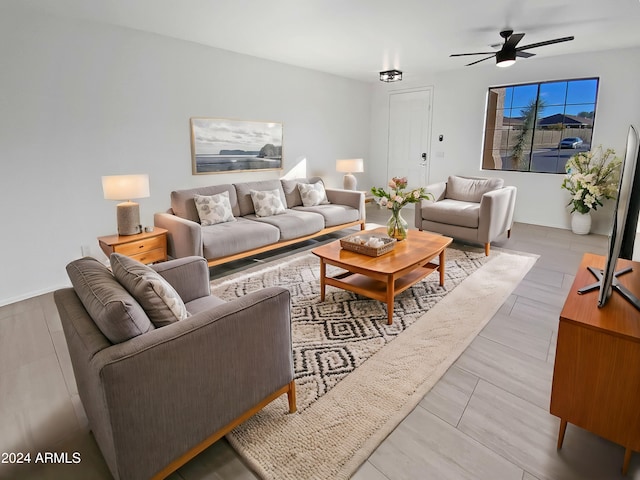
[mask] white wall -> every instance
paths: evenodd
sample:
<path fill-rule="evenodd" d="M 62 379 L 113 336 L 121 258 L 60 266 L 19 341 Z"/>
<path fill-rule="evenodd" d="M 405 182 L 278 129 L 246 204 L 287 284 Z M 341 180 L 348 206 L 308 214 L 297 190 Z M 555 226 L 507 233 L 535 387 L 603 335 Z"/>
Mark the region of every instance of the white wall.
<path fill-rule="evenodd" d="M 504 177 L 507 184 L 518 186 L 518 194 L 515 221 L 569 229 L 570 217 L 565 205 L 569 202 L 569 194 L 560 188 L 564 175 L 484 171 L 480 170 L 487 89 L 491 86 L 573 78 L 600 77 L 598 101 L 593 140 L 593 144 L 614 148 L 621 158 L 624 152 L 628 127 L 631 123 L 640 128 L 640 90 L 637 86 L 640 78 L 640 49 L 634 48 L 575 55 L 569 55 L 546 58 L 538 57 L 518 61 L 512 68 L 500 69 L 490 62 L 465 69 L 438 73 L 404 84 L 379 85 L 375 87 L 372 102 L 371 162 L 380 168 L 369 170 L 367 181 L 372 184 L 385 185 L 388 120 L 388 91 L 426 86 L 434 86 L 430 178 L 431 182 L 446 180 L 448 175 L 459 174 Z M 614 202 L 610 202 L 593 214 L 593 232 L 608 234 Z M 440 134 L 444 134 L 444 142 L 437 141 Z"/>
<path fill-rule="evenodd" d="M 2 228 L 0 239 L 0 306 L 68 284 L 64 265 L 81 255 L 81 245 L 90 246 L 93 256 L 102 256 L 95 237 L 116 232 L 116 203 L 102 199 L 101 175 L 136 173 L 150 173 L 151 198 L 139 200 L 143 225 L 151 225 L 154 212 L 168 209 L 170 190 L 195 186 L 279 177 L 279 171 L 193 176 L 191 170 L 189 118 L 193 116 L 222 117 L 249 120 L 281 121 L 284 125 L 284 173 L 305 160 L 308 175 L 322 175 L 330 186 L 341 186 L 341 174 L 335 172 L 335 159 L 369 156 L 370 85 L 364 83 L 159 36 L 119 28 L 2 11 L 0 24 L 0 137 Z"/>

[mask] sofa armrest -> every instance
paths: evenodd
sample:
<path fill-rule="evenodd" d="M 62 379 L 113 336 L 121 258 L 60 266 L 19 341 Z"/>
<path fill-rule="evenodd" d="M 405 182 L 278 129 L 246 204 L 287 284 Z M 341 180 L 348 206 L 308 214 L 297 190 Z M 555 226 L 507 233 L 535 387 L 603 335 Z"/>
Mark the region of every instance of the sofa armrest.
<path fill-rule="evenodd" d="M 203 245 L 202 240 L 201 225 L 197 223 L 177 216 L 169 213 L 156 213 L 154 216 L 154 225 L 168 230 L 167 241 L 168 255 L 174 258 L 179 258 L 189 256 L 203 256 Z"/>
<path fill-rule="evenodd" d="M 482 197 L 480 204 L 478 235 L 478 241 L 485 243 L 489 243 L 499 235 L 507 231 L 512 227 L 517 189 L 512 185 L 485 193 Z"/>
<path fill-rule="evenodd" d="M 291 344 L 290 295 L 288 290 L 275 287 L 261 290 L 192 316 L 187 320 L 177 322 L 100 351 L 91 361 L 94 372 L 102 379 L 103 399 L 108 416 L 104 420 L 110 423 L 121 476 L 128 478 L 148 478 L 171 460 L 178 457 L 288 383 L 294 378 Z"/>
<path fill-rule="evenodd" d="M 209 272 L 207 261 L 202 257 L 194 256 L 190 256 L 151 265 L 151 267 L 170 283 L 185 303 L 187 303 L 193 300 L 210 295 Z"/>
<path fill-rule="evenodd" d="M 327 188 L 325 190 L 330 203 L 349 206 L 359 211 L 359 219 L 364 221 L 366 217 L 365 202 L 365 196 L 364 192 L 358 191 L 339 189 L 331 189 Z"/>

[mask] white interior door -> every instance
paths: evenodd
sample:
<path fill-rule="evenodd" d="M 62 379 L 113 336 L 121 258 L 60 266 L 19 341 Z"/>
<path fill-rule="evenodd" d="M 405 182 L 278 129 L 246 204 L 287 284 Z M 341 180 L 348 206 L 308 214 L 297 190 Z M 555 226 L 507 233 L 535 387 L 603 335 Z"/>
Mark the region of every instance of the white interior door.
<path fill-rule="evenodd" d="M 389 134 L 387 166 L 387 178 L 407 176 L 409 188 L 425 186 L 429 183 L 430 150 L 429 146 L 431 126 L 431 112 L 432 92 L 431 88 L 417 91 L 394 93 L 390 93 L 389 120 Z"/>

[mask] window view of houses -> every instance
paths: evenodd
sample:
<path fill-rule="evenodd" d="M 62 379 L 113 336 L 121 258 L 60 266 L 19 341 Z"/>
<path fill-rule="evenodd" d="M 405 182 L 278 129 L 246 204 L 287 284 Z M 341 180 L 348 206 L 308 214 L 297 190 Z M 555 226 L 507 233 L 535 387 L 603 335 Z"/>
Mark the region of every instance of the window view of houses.
<path fill-rule="evenodd" d="M 510 170 L 546 173 L 564 173 L 567 160 L 577 152 L 590 150 L 595 117 L 598 86 L 598 78 L 589 78 L 497 87 L 490 88 L 488 92 L 487 112 L 483 156 L 483 169 Z"/>

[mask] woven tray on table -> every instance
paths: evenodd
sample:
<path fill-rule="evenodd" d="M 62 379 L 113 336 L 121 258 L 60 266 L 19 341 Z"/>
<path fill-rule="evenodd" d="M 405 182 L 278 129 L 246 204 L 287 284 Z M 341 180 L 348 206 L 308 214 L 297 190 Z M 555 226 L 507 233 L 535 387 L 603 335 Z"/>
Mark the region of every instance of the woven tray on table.
<path fill-rule="evenodd" d="M 348 236 L 339 240 L 343 249 L 375 257 L 380 256 L 391 251 L 395 248 L 396 240 L 385 235 L 379 234 L 363 234 L 361 233 Z M 377 247 L 372 247 L 364 244 L 372 237 L 377 238 L 383 241 L 384 245 Z"/>

